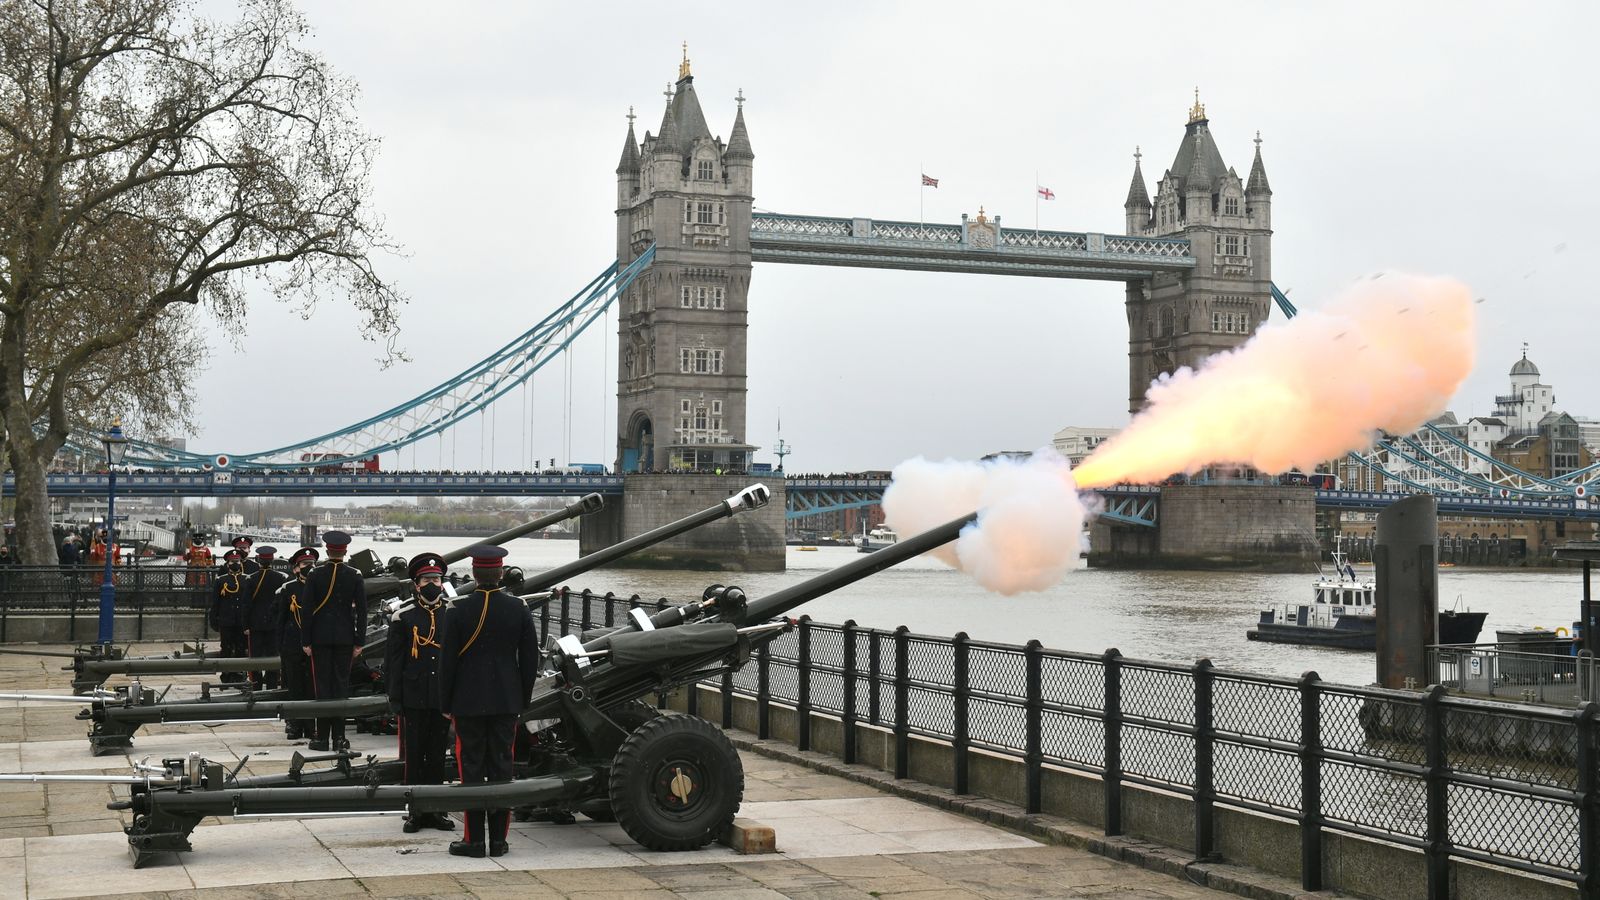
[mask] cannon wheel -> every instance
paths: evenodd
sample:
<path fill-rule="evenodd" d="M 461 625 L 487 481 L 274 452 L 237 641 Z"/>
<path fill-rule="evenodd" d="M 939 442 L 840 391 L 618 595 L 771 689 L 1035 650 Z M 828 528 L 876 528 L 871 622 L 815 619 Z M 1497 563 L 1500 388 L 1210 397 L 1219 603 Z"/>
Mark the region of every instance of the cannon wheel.
<path fill-rule="evenodd" d="M 734 747 L 719 729 L 697 716 L 677 715 L 651 719 L 632 732 L 615 755 L 609 779 L 609 797 L 617 820 L 629 837 L 649 850 L 666 851 L 698 849 L 719 837 L 732 822 L 742 799 L 744 783 L 742 765 Z"/>
<path fill-rule="evenodd" d="M 645 723 L 664 715 L 661 711 L 641 700 L 629 700 L 605 713 L 612 721 L 624 730 L 631 733 Z M 609 798 L 605 797 L 586 802 L 579 810 L 589 819 L 600 822 L 616 822 Z"/>

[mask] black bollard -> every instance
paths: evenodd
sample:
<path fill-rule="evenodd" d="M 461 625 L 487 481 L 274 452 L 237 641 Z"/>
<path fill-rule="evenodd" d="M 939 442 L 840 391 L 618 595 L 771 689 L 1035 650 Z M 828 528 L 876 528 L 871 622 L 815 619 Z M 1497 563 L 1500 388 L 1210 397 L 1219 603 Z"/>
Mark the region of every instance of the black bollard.
<path fill-rule="evenodd" d="M 1427 646 L 1437 644 L 1438 601 L 1436 556 L 1437 546 L 1437 503 L 1431 495 L 1418 495 L 1397 501 L 1382 511 L 1377 519 L 1374 561 L 1376 569 L 1377 683 L 1386 688 L 1421 690 L 1435 679 L 1427 670 Z"/>

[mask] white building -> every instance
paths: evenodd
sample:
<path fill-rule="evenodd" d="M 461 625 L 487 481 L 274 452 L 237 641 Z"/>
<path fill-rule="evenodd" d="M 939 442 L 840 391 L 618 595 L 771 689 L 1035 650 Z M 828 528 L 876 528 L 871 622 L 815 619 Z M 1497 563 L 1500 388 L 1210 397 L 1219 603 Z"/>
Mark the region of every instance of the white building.
<path fill-rule="evenodd" d="M 1525 349 L 1522 358 L 1515 363 L 1510 371 L 1511 393 L 1495 397 L 1496 417 L 1504 420 L 1514 434 L 1530 434 L 1536 432 L 1543 417 L 1554 409 L 1556 403 L 1552 386 L 1540 382 L 1540 372 L 1537 366 L 1528 360 Z"/>
<path fill-rule="evenodd" d="M 1120 428 L 1065 426 L 1054 435 L 1053 445 L 1057 452 L 1068 459 L 1075 470 L 1084 460 L 1099 444 L 1119 432 Z"/>

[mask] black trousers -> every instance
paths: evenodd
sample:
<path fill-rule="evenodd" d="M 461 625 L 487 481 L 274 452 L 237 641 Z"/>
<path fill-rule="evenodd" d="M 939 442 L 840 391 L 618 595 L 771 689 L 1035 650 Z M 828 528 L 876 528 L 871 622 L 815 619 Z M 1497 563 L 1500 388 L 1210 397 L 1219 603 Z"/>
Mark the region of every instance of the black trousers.
<path fill-rule="evenodd" d="M 403 708 L 399 720 L 399 739 L 401 758 L 404 765 L 403 784 L 437 785 L 444 783 L 445 757 L 450 720 L 437 709 Z"/>
<path fill-rule="evenodd" d="M 350 697 L 350 672 L 353 660 L 353 645 L 340 644 L 336 645 L 316 645 L 312 646 L 311 664 L 314 698 L 318 700 L 343 699 Z M 316 718 L 315 740 L 319 742 L 344 740 L 345 736 L 345 717 L 341 715 Z"/>
<path fill-rule="evenodd" d="M 279 638 L 276 630 L 267 631 L 253 628 L 247 636 L 249 657 L 279 657 Z M 278 688 L 280 681 L 280 673 L 274 671 L 250 672 L 251 682 L 259 687 Z"/>
<path fill-rule="evenodd" d="M 222 626 L 218 628 L 220 636 L 220 652 L 223 658 L 243 658 L 248 656 L 248 644 L 245 629 L 241 626 Z M 225 672 L 220 674 L 220 681 L 227 683 L 243 682 L 246 677 L 245 673 L 239 672 Z"/>
<path fill-rule="evenodd" d="M 512 754 L 517 722 L 515 714 L 485 716 L 454 716 L 456 732 L 456 754 L 461 784 L 469 784 L 512 780 Z M 510 819 L 510 808 L 492 809 L 477 809 L 465 811 L 465 841 L 485 844 L 485 817 L 489 840 L 506 841 Z"/>
<path fill-rule="evenodd" d="M 307 700 L 314 699 L 314 694 L 311 673 L 311 658 L 305 655 L 301 646 L 296 643 L 292 646 L 284 646 L 280 653 L 282 682 L 288 693 L 290 700 Z M 315 727 L 314 720 L 302 719 L 293 722 L 300 734 L 308 738 L 313 735 Z"/>

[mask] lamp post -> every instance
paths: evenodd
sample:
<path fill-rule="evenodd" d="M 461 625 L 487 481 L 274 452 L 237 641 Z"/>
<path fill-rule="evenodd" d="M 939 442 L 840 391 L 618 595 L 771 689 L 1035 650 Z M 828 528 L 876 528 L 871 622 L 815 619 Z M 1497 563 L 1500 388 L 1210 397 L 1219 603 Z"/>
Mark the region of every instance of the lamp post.
<path fill-rule="evenodd" d="M 106 520 L 106 554 L 104 575 L 100 593 L 99 625 L 98 642 L 104 646 L 113 643 L 115 589 L 113 572 L 115 539 L 115 498 L 116 470 L 124 461 L 128 440 L 123 434 L 119 421 L 114 421 L 109 431 L 102 437 L 108 468 L 108 504 Z"/>

